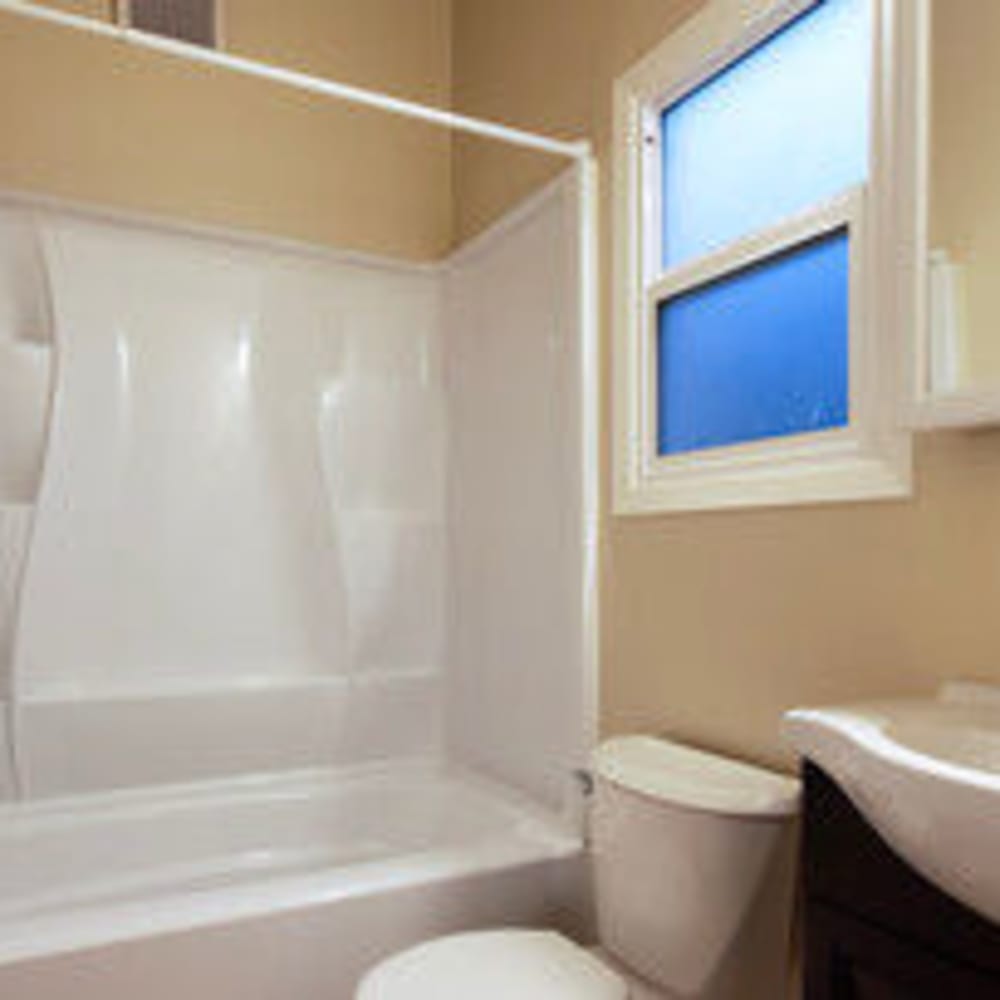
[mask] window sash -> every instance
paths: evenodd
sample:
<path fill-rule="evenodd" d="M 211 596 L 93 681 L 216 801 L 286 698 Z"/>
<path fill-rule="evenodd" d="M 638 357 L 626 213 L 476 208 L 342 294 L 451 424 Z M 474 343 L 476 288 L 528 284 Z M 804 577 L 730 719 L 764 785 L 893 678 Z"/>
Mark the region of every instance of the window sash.
<path fill-rule="evenodd" d="M 759 18 L 735 41 L 716 49 L 710 57 L 701 61 L 694 71 L 681 76 L 671 85 L 645 100 L 640 108 L 642 149 L 641 166 L 642 211 L 640 266 L 645 281 L 662 271 L 663 247 L 662 137 L 661 122 L 662 114 L 791 25 L 795 21 L 821 4 L 824 0 L 779 0 L 764 16 Z M 873 67 L 877 66 L 873 49 Z"/>
<path fill-rule="evenodd" d="M 659 476 L 668 475 L 674 470 L 705 470 L 739 463 L 750 466 L 796 461 L 802 451 L 815 457 L 817 446 L 835 451 L 851 450 L 857 441 L 856 426 L 863 423 L 871 405 L 863 383 L 865 339 L 862 332 L 865 290 L 863 281 L 866 253 L 863 219 L 864 190 L 862 186 L 814 209 L 735 242 L 725 248 L 666 271 L 647 284 L 644 290 L 639 366 L 645 374 L 640 403 L 640 432 L 645 473 Z M 846 426 L 665 455 L 658 448 L 658 417 L 659 399 L 657 349 L 659 307 L 663 302 L 704 286 L 844 228 L 848 231 L 849 255 L 848 364 L 849 419 Z"/>
<path fill-rule="evenodd" d="M 706 255 L 660 272 L 646 284 L 646 296 L 659 302 L 693 290 L 817 238 L 845 228 L 850 230 L 859 225 L 864 199 L 865 186 L 858 186 L 835 198 L 787 219 L 775 225 L 753 233 Z"/>

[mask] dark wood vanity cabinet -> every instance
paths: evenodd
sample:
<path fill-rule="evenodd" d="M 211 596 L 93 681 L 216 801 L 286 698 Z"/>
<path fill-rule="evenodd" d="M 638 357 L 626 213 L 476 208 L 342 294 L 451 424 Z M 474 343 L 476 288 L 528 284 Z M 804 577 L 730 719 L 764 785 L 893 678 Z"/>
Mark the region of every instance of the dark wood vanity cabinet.
<path fill-rule="evenodd" d="M 1000 1000 L 1000 927 L 991 924 L 926 881 L 891 850 L 826 774 L 812 764 L 806 764 L 803 854 L 805 905 L 805 949 L 804 1000 Z"/>

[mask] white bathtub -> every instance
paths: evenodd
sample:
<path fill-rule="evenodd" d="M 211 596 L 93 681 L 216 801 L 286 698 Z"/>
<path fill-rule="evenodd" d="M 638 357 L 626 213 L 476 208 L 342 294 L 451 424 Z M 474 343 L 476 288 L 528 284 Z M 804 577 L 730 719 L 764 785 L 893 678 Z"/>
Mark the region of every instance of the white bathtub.
<path fill-rule="evenodd" d="M 0 340 L 17 349 L 18 419 L 34 429 L 19 446 L 17 509 L 0 507 L 0 803 L 0 877 L 0 1000 L 349 1000 L 363 971 L 386 954 L 434 934 L 517 922 L 572 928 L 583 881 L 579 836 L 510 791 L 426 760 L 446 746 L 453 759 L 550 804 L 562 802 L 569 773 L 586 761 L 596 725 L 595 464 L 583 449 L 592 365 L 584 362 L 580 221 L 585 186 L 564 178 L 436 266 L 381 261 L 25 201 L 0 203 Z M 516 477 L 489 455 L 518 455 Z"/>
<path fill-rule="evenodd" d="M 242 1000 L 348 1000 L 361 973 L 379 957 L 431 935 L 472 927 L 521 922 L 571 924 L 581 884 L 581 841 L 554 818 L 504 788 L 435 763 L 407 761 L 336 771 L 312 771 L 152 790 L 118 792 L 0 808 L 0 996 L 5 1000 L 166 1000 L 237 997 Z"/>

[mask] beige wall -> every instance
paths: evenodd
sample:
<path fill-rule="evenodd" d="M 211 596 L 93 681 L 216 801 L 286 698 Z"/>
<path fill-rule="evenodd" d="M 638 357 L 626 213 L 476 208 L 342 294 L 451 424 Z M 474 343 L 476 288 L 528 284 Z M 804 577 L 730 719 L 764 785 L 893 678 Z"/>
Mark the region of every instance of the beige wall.
<path fill-rule="evenodd" d="M 458 110 L 563 138 L 594 138 L 604 159 L 610 130 L 611 83 L 618 74 L 700 5 L 701 0 L 503 0 L 455 0 L 453 7 L 453 103 Z M 532 157 L 466 140 L 455 142 L 455 228 L 458 241 L 475 233 L 566 164 L 549 157 Z"/>
<path fill-rule="evenodd" d="M 942 678 L 956 675 L 1000 679 L 1000 433 L 922 437 L 917 446 L 918 495 L 913 502 L 603 521 L 603 722 L 605 730 L 654 729 L 762 759 L 787 761 L 776 738 L 779 715 L 788 705 L 929 688 Z M 447 135 L 366 112 L 324 105 L 280 89 L 0 16 L 0 185 L 417 258 L 438 256 L 456 232 L 459 239 L 475 232 L 558 168 L 553 161 L 530 154 L 504 154 L 477 140 L 451 144 Z M 227 0 L 226 42 L 240 51 L 440 104 L 452 93 L 458 109 L 559 135 L 595 137 L 603 167 L 604 362 L 609 355 L 607 164 L 612 79 L 700 4 L 700 0 L 273 0 Z M 990 325 L 1000 305 L 1000 186 L 994 181 L 1000 150 L 1000 5 L 994 0 L 936 0 L 935 235 L 968 262 L 973 340 L 996 345 Z M 60 6 L 99 14 L 105 0 L 51 0 Z"/>
<path fill-rule="evenodd" d="M 374 112 L 316 100 L 273 85 L 131 49 L 111 41 L 26 21 L 0 14 L 0 185 L 85 201 L 417 259 L 439 257 L 451 240 L 451 145 L 448 133 Z M 450 90 L 450 1 L 436 0 L 226 0 L 223 30 L 232 50 L 434 103 L 446 103 Z M 53 5 L 98 16 L 110 6 L 100 0 L 60 0 Z"/>
<path fill-rule="evenodd" d="M 948 676 L 1000 679 L 1000 433 L 921 437 L 917 450 L 917 497 L 911 502 L 627 519 L 605 517 L 603 525 L 602 720 L 604 731 L 655 730 L 765 761 L 791 764 L 778 739 L 779 716 L 788 706 L 929 689 Z M 605 375 L 609 353 L 609 291 L 608 143 L 612 79 L 698 4 L 671 0 L 455 0 L 455 106 L 557 133 L 595 136 L 604 180 L 602 226 Z M 995 289 L 1000 227 L 999 143 L 1000 5 L 994 0 L 947 0 L 948 21 L 935 55 L 939 110 L 962 119 L 941 130 L 934 163 L 941 188 L 935 229 L 983 248 L 973 278 Z M 459 229 L 472 232 L 535 180 L 511 162 L 482 165 L 456 154 Z M 605 502 L 608 498 L 608 439 L 604 434 Z M 961 143 L 939 141 L 947 134 L 962 134 Z M 985 129 L 993 149 L 981 157 Z"/>
<path fill-rule="evenodd" d="M 997 180 L 1000 157 L 1000 3 L 989 0 L 936 0 L 934 22 L 937 77 L 934 96 L 935 188 L 939 210 L 934 216 L 935 243 L 948 248 L 955 260 L 964 266 L 967 303 L 965 350 L 968 375 L 1000 384 L 1000 338 L 995 329 L 1000 312 L 1000 283 L 996 276 L 1000 267 L 1000 185 Z"/>

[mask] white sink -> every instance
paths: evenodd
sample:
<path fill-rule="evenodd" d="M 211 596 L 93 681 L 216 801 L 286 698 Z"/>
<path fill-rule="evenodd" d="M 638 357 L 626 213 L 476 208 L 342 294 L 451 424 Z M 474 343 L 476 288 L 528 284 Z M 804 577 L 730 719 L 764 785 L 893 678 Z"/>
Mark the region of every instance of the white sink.
<path fill-rule="evenodd" d="M 930 881 L 990 920 L 1000 923 L 1000 687 L 960 683 L 946 685 L 935 698 L 884 701 L 826 708 L 796 710 L 786 714 L 783 729 L 790 744 L 831 776 L 892 848 Z"/>

